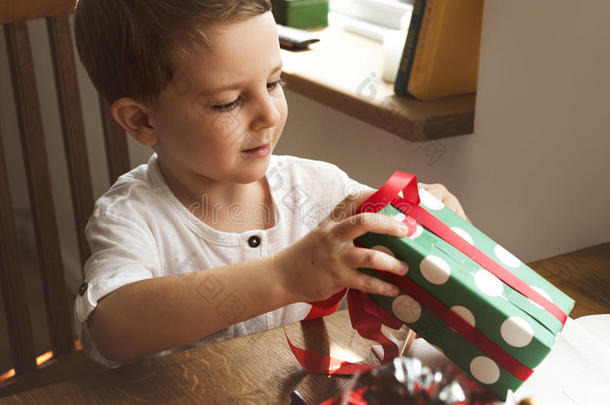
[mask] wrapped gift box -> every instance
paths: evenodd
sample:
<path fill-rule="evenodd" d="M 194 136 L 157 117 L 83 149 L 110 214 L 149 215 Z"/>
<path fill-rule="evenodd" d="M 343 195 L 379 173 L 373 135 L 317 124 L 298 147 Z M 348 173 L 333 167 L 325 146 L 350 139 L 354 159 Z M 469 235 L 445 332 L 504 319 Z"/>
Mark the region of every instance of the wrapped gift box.
<path fill-rule="evenodd" d="M 449 243 L 418 223 L 410 236 L 402 238 L 370 233 L 359 237 L 357 241 L 360 245 L 386 252 L 409 264 L 405 282 L 421 293 L 406 294 L 401 286 L 401 293 L 394 298 L 371 294 L 374 301 L 403 322 L 470 374 L 473 378 L 505 399 L 508 389 L 516 390 L 549 352 L 563 324 L 559 319 L 544 308 L 510 287 Z M 575 302 L 505 249 L 472 225 L 462 219 L 425 190 L 420 189 L 420 207 L 440 220 L 459 236 L 523 281 L 539 294 L 568 314 Z M 410 219 L 392 204 L 388 204 L 379 212 L 402 221 Z M 474 330 L 450 327 L 445 320 L 459 315 L 458 327 L 466 321 Z M 372 269 L 359 269 L 377 277 L 383 277 Z M 427 296 L 431 301 L 420 302 L 420 296 Z"/>

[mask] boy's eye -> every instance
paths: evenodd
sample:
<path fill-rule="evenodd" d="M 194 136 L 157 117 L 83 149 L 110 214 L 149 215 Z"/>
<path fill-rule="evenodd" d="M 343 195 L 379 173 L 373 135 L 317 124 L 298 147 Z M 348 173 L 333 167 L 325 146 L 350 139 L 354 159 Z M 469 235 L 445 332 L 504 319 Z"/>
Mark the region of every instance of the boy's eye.
<path fill-rule="evenodd" d="M 286 84 L 285 80 L 282 78 L 281 78 L 278 80 L 267 84 L 267 88 L 270 89 L 272 89 L 278 87 L 284 87 Z"/>
<path fill-rule="evenodd" d="M 213 106 L 214 109 L 221 112 L 225 112 L 233 110 L 237 105 L 241 99 L 239 96 L 237 99 L 230 103 L 222 105 L 219 105 Z"/>
<path fill-rule="evenodd" d="M 235 100 L 230 103 L 226 104 L 213 106 L 214 109 L 221 112 L 227 112 L 232 110 L 240 104 L 241 100 L 241 96 Z M 275 81 L 267 84 L 267 89 L 272 90 L 276 88 L 285 86 L 286 82 L 282 79 Z"/>

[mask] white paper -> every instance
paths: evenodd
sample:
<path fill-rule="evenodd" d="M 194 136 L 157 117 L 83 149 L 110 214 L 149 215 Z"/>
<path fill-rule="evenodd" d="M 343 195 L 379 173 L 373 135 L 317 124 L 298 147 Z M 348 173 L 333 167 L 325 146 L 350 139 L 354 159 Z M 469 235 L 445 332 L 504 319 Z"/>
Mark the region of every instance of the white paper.
<path fill-rule="evenodd" d="M 514 394 L 517 399 L 528 397 L 536 398 L 541 404 L 558 405 L 592 405 L 610 403 L 610 345 L 610 315 L 597 315 L 584 318 L 576 321 L 569 318 L 548 356 L 536 367 L 535 371 L 531 376 Z"/>
<path fill-rule="evenodd" d="M 525 398 L 532 398 L 542 405 L 594 405 L 610 403 L 610 314 L 583 317 L 576 320 L 569 318 L 549 354 L 536 368 L 531 376 L 514 394 L 510 392 L 506 402 L 497 404 L 512 405 Z M 439 367 L 449 360 L 439 351 L 422 339 L 416 339 L 408 355 L 418 358 L 428 367 Z"/>

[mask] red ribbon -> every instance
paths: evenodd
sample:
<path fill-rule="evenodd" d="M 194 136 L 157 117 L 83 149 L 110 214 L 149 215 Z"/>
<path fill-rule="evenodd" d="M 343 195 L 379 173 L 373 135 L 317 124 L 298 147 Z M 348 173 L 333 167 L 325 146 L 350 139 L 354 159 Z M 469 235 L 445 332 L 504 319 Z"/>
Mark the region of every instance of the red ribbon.
<path fill-rule="evenodd" d="M 399 329 L 403 323 L 374 302 L 368 295 L 358 290 L 345 289 L 326 300 L 311 303 L 312 309 L 304 320 L 314 319 L 316 314 L 324 313 L 328 314 L 330 309 L 335 310 L 347 290 L 348 308 L 352 327 L 364 338 L 380 343 L 383 349 L 384 356 L 382 360 L 383 363 L 389 362 L 398 355 L 398 348 L 395 343 L 386 337 L 381 330 L 382 324 L 394 329 Z M 363 373 L 377 366 L 353 363 L 298 348 L 290 340 L 286 333 L 286 339 L 293 353 L 301 365 L 307 372 L 317 374 L 329 374 L 351 375 L 358 371 Z M 318 303 L 324 307 L 317 307 Z"/>
<path fill-rule="evenodd" d="M 325 300 L 311 303 L 312 307 L 310 311 L 304 320 L 308 320 L 326 316 L 332 314 L 337 310 L 339 303 L 341 299 L 346 293 L 346 289 L 344 289 Z"/>
<path fill-rule="evenodd" d="M 356 372 L 364 372 L 377 367 L 372 365 L 366 365 L 353 363 L 346 361 L 304 350 L 294 345 L 290 340 L 285 329 L 284 330 L 287 341 L 296 358 L 304 369 L 311 373 L 334 375 L 336 374 L 343 375 L 352 375 Z"/>
<path fill-rule="evenodd" d="M 405 223 L 412 225 L 413 219 L 450 244 L 509 286 L 545 309 L 559 320 L 564 325 L 568 315 L 556 305 L 537 292 L 519 278 L 462 238 L 441 221 L 421 207 L 416 176 L 408 173 L 396 171 L 391 178 L 358 209 L 358 213 L 365 212 L 378 212 L 390 203 L 406 215 Z M 381 276 L 394 284 L 483 352 L 518 379 L 525 381 L 533 371 L 522 364 L 453 311 L 406 277 L 401 277 L 390 273 L 377 271 Z M 381 343 L 384 349 L 384 362 L 389 361 L 398 354 L 396 345 L 387 338 L 381 331 L 382 324 L 398 329 L 402 323 L 371 300 L 364 292 L 348 290 L 348 306 L 352 325 L 361 336 Z M 305 351 L 294 346 L 287 337 L 291 349 L 305 370 L 315 373 L 336 374 L 351 374 L 356 371 L 365 371 L 374 366 L 345 362 Z M 311 303 L 313 308 L 305 319 L 309 319 L 334 313 L 345 289 L 326 300 Z M 403 197 L 397 196 L 401 190 Z M 333 366 L 332 373 L 329 365 Z"/>

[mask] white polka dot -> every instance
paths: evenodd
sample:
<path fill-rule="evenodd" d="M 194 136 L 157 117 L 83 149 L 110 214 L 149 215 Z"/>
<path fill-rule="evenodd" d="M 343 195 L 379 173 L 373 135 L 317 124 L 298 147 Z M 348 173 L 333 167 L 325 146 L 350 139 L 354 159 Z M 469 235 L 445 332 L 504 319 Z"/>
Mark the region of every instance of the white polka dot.
<path fill-rule="evenodd" d="M 533 330 L 531 326 L 527 321 L 520 317 L 515 316 L 511 316 L 502 323 L 500 332 L 503 338 L 509 345 L 516 347 L 523 347 L 528 345 L 531 341 L 533 337 Z"/>
<path fill-rule="evenodd" d="M 452 306 L 454 307 L 449 308 L 467 322 L 473 327 L 475 327 L 476 323 L 475 318 L 471 311 L 465 307 L 461 306 Z"/>
<path fill-rule="evenodd" d="M 414 233 L 408 238 L 413 239 L 414 239 L 422 235 L 423 233 L 423 228 L 422 226 L 418 224 Z"/>
<path fill-rule="evenodd" d="M 427 191 L 423 189 L 419 190 L 420 195 L 420 199 L 423 204 L 428 208 L 432 210 L 440 210 L 444 208 L 445 206 L 443 203 Z"/>
<path fill-rule="evenodd" d="M 513 255 L 500 245 L 495 245 L 494 252 L 497 258 L 505 265 L 509 267 L 515 268 L 520 266 L 521 262 L 518 258 Z"/>
<path fill-rule="evenodd" d="M 487 384 L 492 384 L 496 382 L 500 376 L 500 372 L 499 368 L 494 361 L 487 357 L 483 356 L 477 356 L 471 361 L 470 366 L 470 371 L 474 377 L 482 383 Z"/>
<path fill-rule="evenodd" d="M 493 297 L 500 296 L 503 292 L 503 285 L 501 281 L 495 276 L 487 270 L 481 269 L 476 272 L 474 278 L 475 283 L 478 289 L 485 294 Z"/>
<path fill-rule="evenodd" d="M 402 190 L 398 192 L 398 197 L 403 198 L 404 198 L 404 195 Z"/>
<path fill-rule="evenodd" d="M 381 245 L 376 245 L 371 248 L 371 249 L 383 252 L 393 257 L 395 257 L 395 256 L 392 250 L 385 246 Z"/>
<path fill-rule="evenodd" d="M 433 255 L 429 255 L 422 260 L 420 264 L 420 270 L 424 278 L 431 283 L 439 285 L 446 283 L 449 278 L 451 273 L 451 269 L 447 262 L 441 258 Z"/>
<path fill-rule="evenodd" d="M 467 232 L 461 228 L 457 227 L 451 227 L 450 229 L 457 234 L 462 238 L 472 245 L 474 245 L 473 239 L 472 238 L 468 232 Z"/>
<path fill-rule="evenodd" d="M 401 294 L 395 298 L 392 303 L 392 310 L 395 316 L 401 320 L 406 323 L 410 323 L 415 322 L 420 318 L 421 314 L 421 307 L 419 303 L 409 296 L 404 294 Z"/>
<path fill-rule="evenodd" d="M 549 301 L 552 302 L 553 302 L 550 296 L 547 292 L 540 288 L 536 286 L 531 286 L 532 290 L 533 289 Z M 542 306 L 530 299 L 529 301 L 537 307 L 542 309 Z"/>

